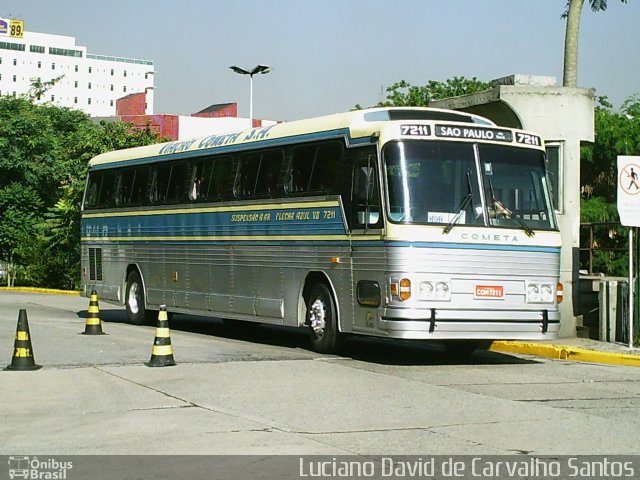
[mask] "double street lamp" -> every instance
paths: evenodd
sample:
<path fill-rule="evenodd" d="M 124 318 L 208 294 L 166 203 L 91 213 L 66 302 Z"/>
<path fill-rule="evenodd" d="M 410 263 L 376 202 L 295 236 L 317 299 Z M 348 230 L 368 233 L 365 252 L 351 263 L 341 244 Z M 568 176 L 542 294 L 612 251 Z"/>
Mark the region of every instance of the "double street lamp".
<path fill-rule="evenodd" d="M 264 65 L 256 65 L 253 69 L 249 70 L 244 69 L 235 65 L 228 68 L 241 75 L 250 75 L 250 128 L 253 127 L 253 76 L 257 74 L 266 74 L 271 71 L 271 67 Z"/>

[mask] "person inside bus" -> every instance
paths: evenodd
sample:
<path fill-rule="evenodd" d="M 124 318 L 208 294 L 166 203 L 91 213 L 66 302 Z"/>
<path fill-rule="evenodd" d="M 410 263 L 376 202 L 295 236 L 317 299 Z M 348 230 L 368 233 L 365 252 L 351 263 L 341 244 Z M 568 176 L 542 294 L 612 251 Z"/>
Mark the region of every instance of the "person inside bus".
<path fill-rule="evenodd" d="M 196 175 L 192 183 L 192 185 L 189 196 L 190 200 L 196 200 L 200 198 L 202 198 L 202 183 L 203 181 L 201 177 Z"/>

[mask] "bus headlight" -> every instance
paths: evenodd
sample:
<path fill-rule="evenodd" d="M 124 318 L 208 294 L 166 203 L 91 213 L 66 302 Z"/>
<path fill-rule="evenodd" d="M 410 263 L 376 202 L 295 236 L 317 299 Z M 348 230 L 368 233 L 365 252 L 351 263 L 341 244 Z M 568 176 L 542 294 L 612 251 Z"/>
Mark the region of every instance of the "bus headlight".
<path fill-rule="evenodd" d="M 553 303 L 556 296 L 553 285 L 548 283 L 528 283 L 526 290 L 526 303 Z"/>
<path fill-rule="evenodd" d="M 419 288 L 419 299 L 424 301 L 428 300 L 435 301 L 449 301 L 451 298 L 450 286 L 448 281 L 421 281 Z"/>
<path fill-rule="evenodd" d="M 434 295 L 435 288 L 432 282 L 431 282 L 424 281 L 420 283 L 420 288 L 419 297 L 421 300 L 432 299 Z"/>
<path fill-rule="evenodd" d="M 436 296 L 437 300 L 450 300 L 450 296 L 451 297 L 449 284 L 446 282 L 437 282 L 436 287 Z"/>

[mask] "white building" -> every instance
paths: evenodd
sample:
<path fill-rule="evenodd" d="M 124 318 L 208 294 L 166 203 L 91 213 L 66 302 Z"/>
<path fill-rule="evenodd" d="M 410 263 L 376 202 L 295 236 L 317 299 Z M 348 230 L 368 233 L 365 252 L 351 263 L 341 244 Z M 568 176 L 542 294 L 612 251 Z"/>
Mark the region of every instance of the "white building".
<path fill-rule="evenodd" d="M 129 94 L 145 92 L 147 101 L 145 114 L 153 114 L 154 65 L 152 61 L 91 54 L 87 52 L 87 47 L 76 45 L 74 37 L 37 33 L 26 31 L 22 38 L 0 37 L 0 94 L 16 96 L 29 93 L 34 80 L 39 79 L 43 83 L 60 78 L 40 99 L 36 99 L 37 103 L 50 102 L 55 105 L 81 110 L 93 117 L 116 116 L 116 100 Z"/>

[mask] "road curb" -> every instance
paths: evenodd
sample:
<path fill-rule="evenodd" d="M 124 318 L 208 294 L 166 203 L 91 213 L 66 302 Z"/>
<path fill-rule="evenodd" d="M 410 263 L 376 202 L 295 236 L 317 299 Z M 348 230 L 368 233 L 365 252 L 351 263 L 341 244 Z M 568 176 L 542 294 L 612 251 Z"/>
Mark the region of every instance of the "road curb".
<path fill-rule="evenodd" d="M 55 294 L 62 295 L 66 295 L 79 296 L 81 292 L 77 291 L 73 291 L 54 289 L 43 288 L 31 287 L 0 287 L 0 291 L 6 291 L 28 293 Z"/>
<path fill-rule="evenodd" d="M 555 359 L 608 364 L 640 367 L 640 354 L 631 354 L 619 352 L 605 352 L 572 346 L 555 344 L 545 344 L 530 342 L 508 341 L 494 341 L 488 349 L 492 351 L 507 353 L 516 353 L 532 355 Z"/>

